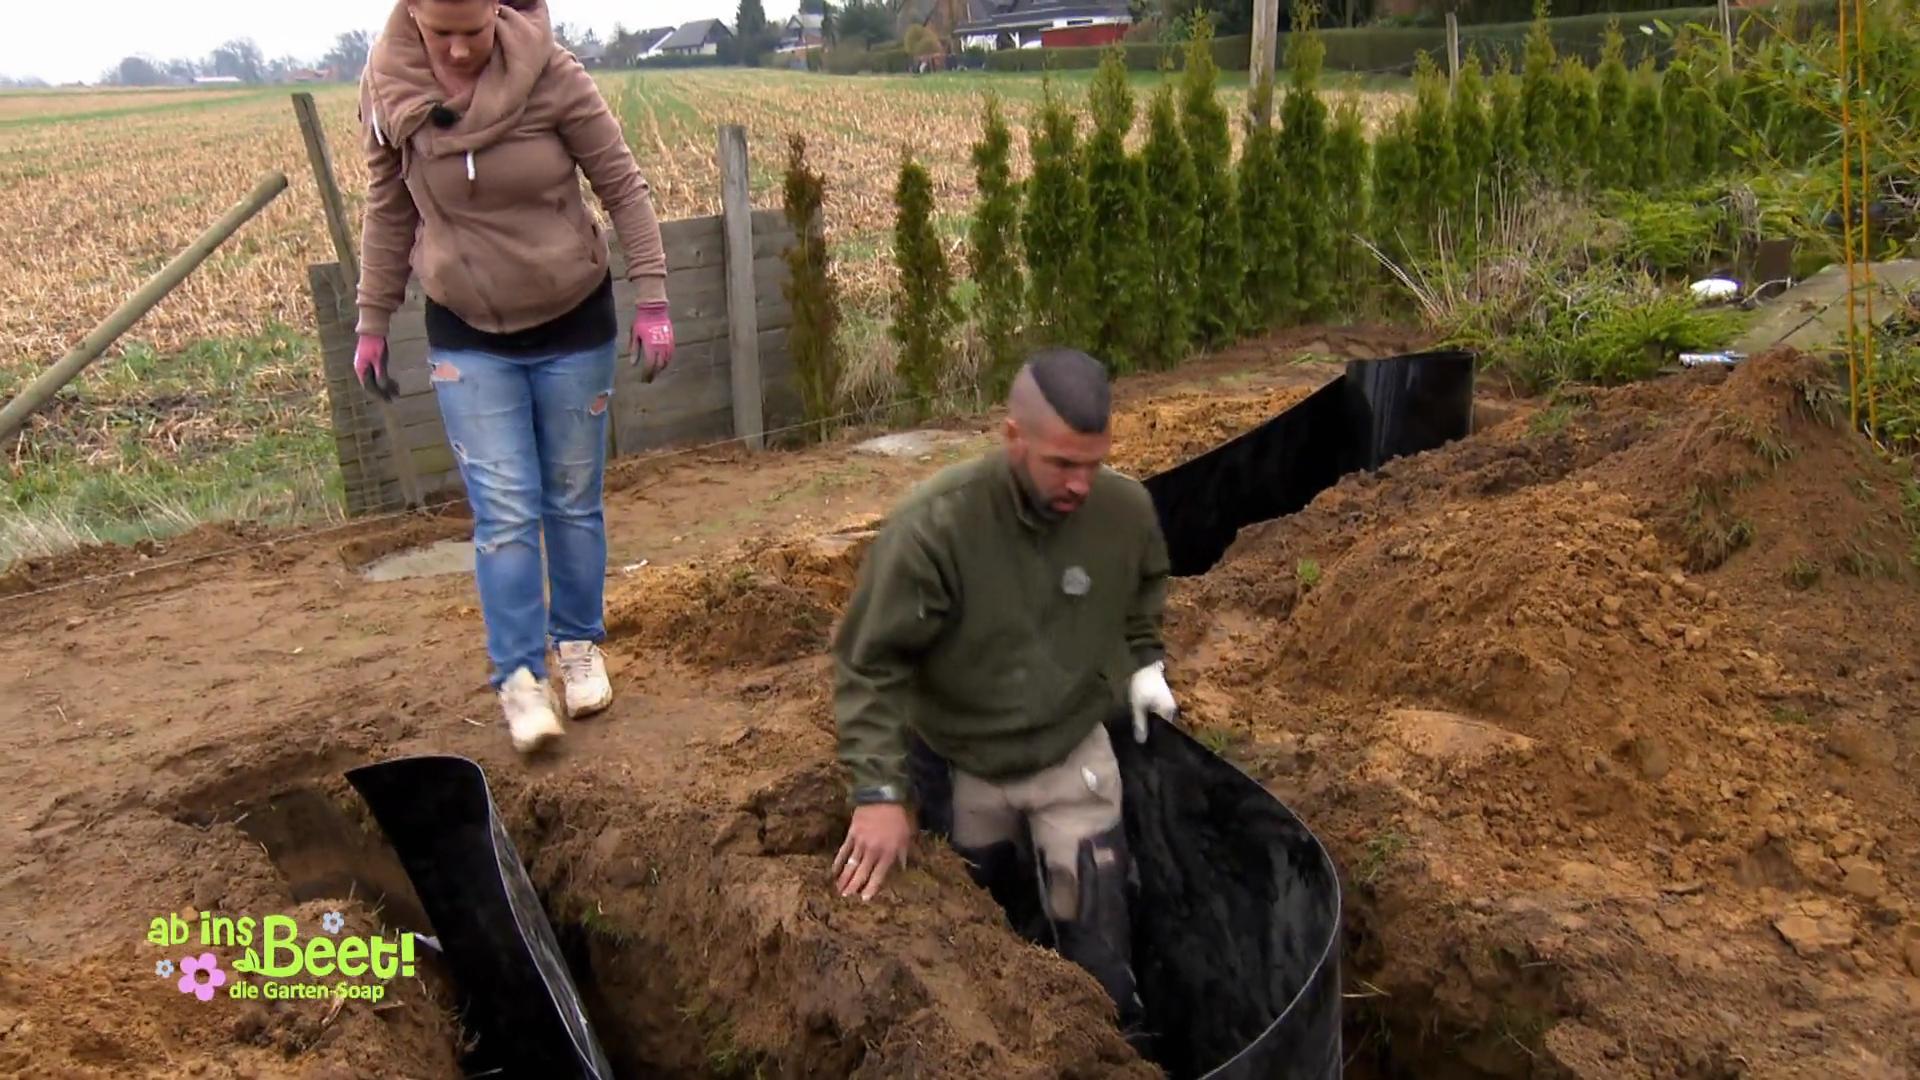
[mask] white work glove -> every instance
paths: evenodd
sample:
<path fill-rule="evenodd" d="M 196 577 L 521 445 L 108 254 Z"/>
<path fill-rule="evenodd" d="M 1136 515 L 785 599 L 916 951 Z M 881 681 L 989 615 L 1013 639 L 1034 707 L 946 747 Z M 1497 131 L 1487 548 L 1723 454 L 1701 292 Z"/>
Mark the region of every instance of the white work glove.
<path fill-rule="evenodd" d="M 1164 661 L 1157 661 L 1138 670 L 1130 679 L 1128 695 L 1132 713 L 1133 734 L 1137 743 L 1144 744 L 1147 738 L 1149 712 L 1170 723 L 1178 716 L 1178 706 L 1166 681 L 1164 673 Z"/>

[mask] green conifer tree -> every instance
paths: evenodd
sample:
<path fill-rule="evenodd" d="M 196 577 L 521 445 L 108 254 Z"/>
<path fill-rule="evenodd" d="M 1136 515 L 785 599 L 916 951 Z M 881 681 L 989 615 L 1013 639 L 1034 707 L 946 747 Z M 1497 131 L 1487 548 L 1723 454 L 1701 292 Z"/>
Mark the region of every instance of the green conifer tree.
<path fill-rule="evenodd" d="M 1373 180 L 1371 188 L 1371 211 L 1373 243 L 1390 257 L 1403 260 L 1423 245 L 1426 233 L 1417 216 L 1420 197 L 1420 162 L 1414 146 L 1411 111 L 1401 110 L 1385 123 L 1373 144 Z"/>
<path fill-rule="evenodd" d="M 1491 205 L 1496 171 L 1496 151 L 1492 121 L 1488 112 L 1487 89 L 1479 56 L 1471 49 L 1463 60 L 1450 105 L 1450 125 L 1456 150 L 1461 204 L 1453 208 L 1464 222 L 1484 217 Z"/>
<path fill-rule="evenodd" d="M 1149 363 L 1168 368 L 1183 359 L 1195 338 L 1194 323 L 1199 291 L 1200 227 L 1197 212 L 1200 187 L 1192 156 L 1181 131 L 1172 83 L 1163 81 L 1152 97 L 1148 112 L 1148 132 L 1144 152 L 1146 176 L 1145 209 L 1151 259 L 1148 350 Z"/>
<path fill-rule="evenodd" d="M 1199 302 L 1195 324 L 1199 342 L 1209 346 L 1224 344 L 1238 334 L 1241 323 L 1240 302 L 1244 281 L 1240 213 L 1235 196 L 1233 159 L 1228 116 L 1217 95 L 1218 69 L 1213 57 L 1211 23 L 1203 12 L 1195 12 L 1181 87 L 1182 128 L 1194 162 L 1200 189 L 1196 215 L 1199 225 Z"/>
<path fill-rule="evenodd" d="M 1563 61 L 1559 76 L 1559 93 L 1558 112 L 1560 119 L 1562 160 L 1565 164 L 1564 180 L 1571 186 L 1584 188 L 1591 185 L 1591 175 L 1597 165 L 1596 155 L 1599 146 L 1600 118 L 1594 77 L 1586 62 L 1577 55 L 1570 55 Z"/>
<path fill-rule="evenodd" d="M 1117 45 L 1107 48 L 1088 94 L 1093 126 L 1085 157 L 1090 220 L 1089 249 L 1097 285 L 1091 298 L 1094 351 L 1116 374 L 1132 371 L 1147 351 L 1148 309 L 1153 300 L 1150 290 L 1151 260 L 1144 208 L 1144 162 L 1127 151 L 1125 140 L 1131 131 L 1136 109 L 1122 48 Z"/>
<path fill-rule="evenodd" d="M 1662 80 L 1651 56 L 1643 59 L 1633 75 L 1629 124 L 1632 147 L 1632 186 L 1644 192 L 1660 188 L 1668 180 L 1668 139 L 1666 117 L 1661 94 Z"/>
<path fill-rule="evenodd" d="M 997 95 L 987 94 L 982 135 L 972 150 L 977 196 L 974 216 L 969 228 L 968 271 L 977 289 L 973 310 L 983 351 L 982 378 L 985 391 L 996 401 L 1006 392 L 1021 360 L 1020 336 L 1025 298 L 1019 247 L 1020 192 L 1011 171 L 1012 136 Z"/>
<path fill-rule="evenodd" d="M 1411 117 L 1411 139 L 1419 178 L 1413 202 L 1418 246 L 1424 250 L 1436 227 L 1449 227 L 1463 202 L 1457 153 L 1448 120 L 1448 88 L 1446 76 L 1440 72 L 1432 57 L 1423 50 L 1418 55 L 1416 67 L 1416 98 Z"/>
<path fill-rule="evenodd" d="M 1271 81 L 1264 81 L 1250 92 L 1248 112 L 1243 118 L 1245 132 L 1237 171 L 1239 211 L 1241 216 L 1244 257 L 1243 310 L 1246 329 L 1261 331 L 1280 325 L 1290 312 L 1297 285 L 1285 181 L 1280 154 L 1278 133 L 1271 124 L 1260 124 L 1255 117 L 1261 112 L 1270 112 L 1273 89 Z"/>
<path fill-rule="evenodd" d="M 1075 116 L 1062 104 L 1050 82 L 1044 88 L 1039 113 L 1030 131 L 1030 155 L 1032 162 L 1021 234 L 1028 270 L 1028 325 L 1038 344 L 1091 349 L 1090 299 L 1094 284 L 1093 267 L 1089 257 L 1088 236 L 1091 227 L 1085 181 L 1080 168 Z"/>
<path fill-rule="evenodd" d="M 1319 89 L 1326 47 L 1314 26 L 1318 14 L 1310 3 L 1296 3 L 1293 13 L 1294 32 L 1288 35 L 1286 60 L 1289 70 L 1289 86 L 1283 108 L 1279 145 L 1283 203 L 1286 208 L 1283 225 L 1291 229 L 1291 251 L 1295 267 L 1289 313 L 1298 321 L 1321 317 L 1330 305 L 1336 272 L 1333 235 L 1333 202 L 1328 169 L 1328 111 Z"/>
<path fill-rule="evenodd" d="M 795 133 L 789 137 L 789 156 L 784 178 L 784 214 L 796 238 L 787 255 L 789 279 L 784 291 L 793 312 L 788 345 L 796 372 L 805 419 L 822 425 L 833 410 L 840 381 L 840 355 L 837 337 L 841 314 L 837 285 L 831 274 L 829 249 L 822 228 L 826 186 L 823 176 L 808 164 L 805 138 Z"/>
<path fill-rule="evenodd" d="M 951 293 L 952 275 L 933 225 L 933 190 L 931 176 L 908 150 L 903 153 L 896 190 L 895 262 L 897 272 L 891 333 L 900 348 L 896 368 L 915 404 L 917 412 L 924 414 L 932 400 L 941 392 L 952 366 L 952 331 L 960 316 Z"/>
<path fill-rule="evenodd" d="M 1357 238 L 1368 233 L 1370 195 L 1371 149 L 1366 137 L 1358 92 L 1343 95 L 1336 106 L 1327 152 L 1327 170 L 1333 216 L 1337 295 L 1335 307 L 1348 314 L 1354 313 L 1363 284 L 1372 278 L 1373 257 L 1360 246 Z"/>
<path fill-rule="evenodd" d="M 1498 54 L 1490 91 L 1490 118 L 1493 150 L 1492 159 L 1496 193 L 1520 183 L 1527 172 L 1527 155 L 1524 106 L 1519 78 L 1513 73 L 1509 57 L 1503 49 Z"/>
<path fill-rule="evenodd" d="M 1659 78 L 1659 97 L 1664 120 L 1664 179 L 1679 184 L 1691 182 L 1696 176 L 1698 129 L 1691 114 L 1693 66 L 1690 28 L 1683 28 L 1676 41 L 1675 55 Z"/>
<path fill-rule="evenodd" d="M 1609 21 L 1603 44 L 1603 58 L 1598 73 L 1596 104 L 1598 115 L 1594 178 L 1596 186 L 1604 190 L 1623 189 L 1632 184 L 1634 148 L 1631 115 L 1632 79 L 1624 59 L 1624 38 L 1617 19 Z"/>
<path fill-rule="evenodd" d="M 1559 97 L 1556 86 L 1557 54 L 1548 30 L 1547 18 L 1548 0 L 1535 0 L 1534 17 L 1526 42 L 1521 80 L 1521 97 L 1524 138 L 1529 166 L 1534 174 L 1549 181 L 1557 181 L 1564 175 L 1558 108 Z"/>

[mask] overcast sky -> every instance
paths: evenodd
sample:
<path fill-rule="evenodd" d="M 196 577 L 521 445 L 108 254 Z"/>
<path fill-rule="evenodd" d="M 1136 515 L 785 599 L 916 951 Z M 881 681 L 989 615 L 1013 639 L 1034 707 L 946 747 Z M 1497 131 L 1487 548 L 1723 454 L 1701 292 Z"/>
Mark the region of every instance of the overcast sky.
<path fill-rule="evenodd" d="M 379 30 L 393 6 L 393 0 L 68 0 L 0 0 L 6 11 L 6 31 L 0 34 L 0 75 L 43 78 L 51 82 L 94 81 L 128 55 L 147 55 L 161 61 L 183 57 L 201 59 L 226 40 L 253 37 L 269 60 L 288 54 L 312 61 L 327 52 L 337 34 L 354 29 Z M 738 7 L 735 0 L 549 0 L 554 20 L 591 28 L 605 37 L 619 21 L 631 29 L 679 24 L 698 18 L 720 18 L 731 23 Z M 781 21 L 797 9 L 797 0 L 764 0 L 768 18 Z"/>

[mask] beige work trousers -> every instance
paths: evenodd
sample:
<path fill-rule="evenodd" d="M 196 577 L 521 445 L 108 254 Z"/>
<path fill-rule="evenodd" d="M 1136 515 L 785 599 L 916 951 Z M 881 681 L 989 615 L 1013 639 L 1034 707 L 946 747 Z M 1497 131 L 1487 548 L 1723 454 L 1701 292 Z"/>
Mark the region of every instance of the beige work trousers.
<path fill-rule="evenodd" d="M 1098 724 L 1059 764 L 1013 781 L 994 782 L 954 769 L 952 842 L 960 848 L 985 849 L 1002 842 L 1018 842 L 1022 816 L 1026 818 L 1038 855 L 1046 869 L 1048 909 L 1054 919 L 1067 922 L 1078 916 L 1078 852 L 1082 841 L 1093 839 L 1115 828 L 1121 821 L 1122 786 L 1117 763 L 1106 729 Z M 1105 845 L 1096 848 L 1095 859 L 1114 859 L 1115 853 Z"/>

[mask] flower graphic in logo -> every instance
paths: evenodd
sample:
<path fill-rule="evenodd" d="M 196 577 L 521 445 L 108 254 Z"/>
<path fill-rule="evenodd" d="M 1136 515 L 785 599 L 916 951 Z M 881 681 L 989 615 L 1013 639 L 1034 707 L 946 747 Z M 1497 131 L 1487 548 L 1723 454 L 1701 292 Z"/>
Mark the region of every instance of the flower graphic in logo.
<path fill-rule="evenodd" d="M 169 978 L 174 974 L 175 969 L 173 962 L 167 959 L 163 959 L 157 962 L 155 970 L 158 977 L 165 978 Z"/>
<path fill-rule="evenodd" d="M 225 984 L 227 980 L 226 974 L 219 966 L 218 958 L 211 951 L 196 957 L 184 957 L 181 962 L 182 974 L 177 984 L 179 991 L 185 994 L 194 994 L 203 1002 L 212 1000 L 217 988 Z"/>
<path fill-rule="evenodd" d="M 341 913 L 337 911 L 329 911 L 322 916 L 322 926 L 327 933 L 336 935 L 340 933 L 344 926 L 344 919 Z"/>

